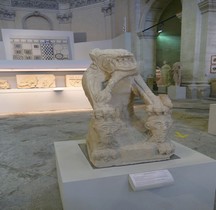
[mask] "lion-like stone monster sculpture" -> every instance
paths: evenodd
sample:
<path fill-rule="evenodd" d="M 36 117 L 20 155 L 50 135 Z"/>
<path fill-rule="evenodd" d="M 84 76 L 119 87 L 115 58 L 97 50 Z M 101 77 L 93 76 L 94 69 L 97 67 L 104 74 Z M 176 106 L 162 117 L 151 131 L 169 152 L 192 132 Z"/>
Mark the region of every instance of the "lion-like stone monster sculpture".
<path fill-rule="evenodd" d="M 90 52 L 92 63 L 83 76 L 82 82 L 83 88 L 87 97 L 90 102 L 93 109 L 93 114 L 89 125 L 89 129 L 87 137 L 87 149 L 90 160 L 95 167 L 104 167 L 120 165 L 169 159 L 174 152 L 174 146 L 167 136 L 169 129 L 172 124 L 171 114 L 172 104 L 167 95 L 161 95 L 157 96 L 152 93 L 138 72 L 136 61 L 132 53 L 122 49 L 107 49 L 105 50 L 95 49 Z M 148 114 L 148 118 L 144 121 L 135 116 L 133 104 L 134 98 L 138 96 L 143 99 L 144 105 L 144 109 Z"/>

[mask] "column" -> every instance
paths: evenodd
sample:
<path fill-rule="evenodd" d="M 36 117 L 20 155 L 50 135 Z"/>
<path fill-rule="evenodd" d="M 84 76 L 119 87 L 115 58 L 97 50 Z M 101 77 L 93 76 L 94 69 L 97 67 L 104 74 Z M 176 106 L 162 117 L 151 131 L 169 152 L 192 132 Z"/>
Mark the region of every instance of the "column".
<path fill-rule="evenodd" d="M 187 87 L 187 98 L 204 98 L 209 97 L 210 93 L 210 86 L 208 82 L 209 78 L 209 65 L 207 66 L 209 62 L 207 54 L 212 45 L 208 41 L 210 33 L 209 13 L 212 12 L 210 8 L 210 4 L 208 0 L 204 1 L 194 0 L 182 0 L 182 22 L 181 45 L 181 62 L 183 67 L 182 74 L 182 85 Z M 211 4 L 215 4 L 211 0 L 211 2 Z M 201 6 L 204 4 L 206 6 Z M 207 10 L 203 8 L 208 8 Z"/>
<path fill-rule="evenodd" d="M 201 32 L 202 31 L 201 39 L 200 56 L 200 67 L 202 71 L 203 69 L 203 75 L 204 75 L 208 78 L 208 82 L 209 82 L 214 78 L 216 78 L 216 42 L 215 38 L 216 34 L 216 26 L 215 22 L 216 18 L 216 1 L 210 0 L 205 0 L 198 3 L 202 18 Z M 213 96 L 213 88 L 211 88 L 211 93 Z"/>

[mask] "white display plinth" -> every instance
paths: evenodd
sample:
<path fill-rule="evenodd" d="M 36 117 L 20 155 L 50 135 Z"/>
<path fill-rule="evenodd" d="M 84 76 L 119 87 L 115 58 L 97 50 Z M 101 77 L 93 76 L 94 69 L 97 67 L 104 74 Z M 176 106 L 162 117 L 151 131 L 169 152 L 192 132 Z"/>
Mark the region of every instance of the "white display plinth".
<path fill-rule="evenodd" d="M 208 129 L 208 133 L 215 135 L 216 135 L 216 104 L 210 104 L 209 114 Z"/>
<path fill-rule="evenodd" d="M 78 110 L 82 110 L 91 109 L 91 106 L 82 88 L 64 88 L 56 87 L 58 88 L 24 89 L 16 89 L 0 90 L 0 99 L 1 103 L 0 114 L 28 113 L 33 112 L 55 111 Z"/>
<path fill-rule="evenodd" d="M 174 86 L 169 86 L 168 89 L 168 96 L 172 99 L 185 99 L 186 97 L 186 87 Z"/>
<path fill-rule="evenodd" d="M 159 84 L 158 89 L 158 93 L 161 94 L 166 94 L 167 92 L 167 86 L 160 86 Z"/>
<path fill-rule="evenodd" d="M 145 209 L 152 210 L 158 209 L 163 210 L 180 210 L 184 209 L 193 210 L 213 210 L 216 182 L 216 161 L 206 156 L 192 150 L 182 145 L 176 143 L 176 150 L 175 154 L 180 157 L 179 159 L 141 164 L 131 165 L 116 167 L 93 169 L 78 145 L 86 142 L 85 141 L 72 141 L 56 142 L 55 147 L 57 167 L 58 179 L 63 206 L 65 210 L 141 210 Z M 174 184 L 159 188 L 134 192 L 130 187 L 128 179 L 130 173 L 139 173 L 162 169 L 168 169 L 174 178 Z"/>

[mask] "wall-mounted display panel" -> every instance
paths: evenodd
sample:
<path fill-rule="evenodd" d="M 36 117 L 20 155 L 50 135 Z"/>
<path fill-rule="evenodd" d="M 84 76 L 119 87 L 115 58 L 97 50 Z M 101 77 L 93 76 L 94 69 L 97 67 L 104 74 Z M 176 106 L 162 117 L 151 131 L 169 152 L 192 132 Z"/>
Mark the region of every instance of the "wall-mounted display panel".
<path fill-rule="evenodd" d="M 74 38 L 72 32 L 64 31 L 57 31 L 35 30 L 28 30 L 6 29 L 2 29 L 2 33 L 3 41 L 5 47 L 6 57 L 7 60 L 72 60 L 74 56 L 73 48 L 74 46 Z"/>

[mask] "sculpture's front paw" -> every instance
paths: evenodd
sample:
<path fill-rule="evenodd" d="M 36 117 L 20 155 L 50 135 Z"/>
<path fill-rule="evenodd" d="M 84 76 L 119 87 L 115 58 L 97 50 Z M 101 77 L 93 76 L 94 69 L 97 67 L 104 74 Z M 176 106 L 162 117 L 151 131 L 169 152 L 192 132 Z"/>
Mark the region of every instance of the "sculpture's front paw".
<path fill-rule="evenodd" d="M 96 95 L 95 99 L 97 103 L 104 103 L 104 104 L 108 103 L 111 99 L 111 93 L 105 90 L 102 91 Z"/>
<path fill-rule="evenodd" d="M 159 154 L 164 155 L 166 155 L 174 153 L 175 145 L 170 142 L 166 142 L 162 143 L 159 143 L 157 146 L 159 153 Z"/>

